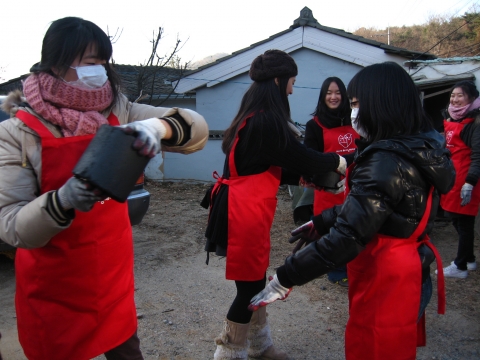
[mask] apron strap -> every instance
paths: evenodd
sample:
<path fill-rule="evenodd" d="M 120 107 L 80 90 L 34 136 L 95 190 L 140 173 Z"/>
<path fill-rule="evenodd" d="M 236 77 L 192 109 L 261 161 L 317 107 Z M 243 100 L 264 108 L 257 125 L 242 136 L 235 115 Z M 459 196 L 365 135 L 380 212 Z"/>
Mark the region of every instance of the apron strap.
<path fill-rule="evenodd" d="M 433 190 L 434 190 L 433 186 L 432 186 L 429 191 L 428 197 L 427 200 L 427 205 L 423 216 L 419 224 L 414 232 L 411 236 L 414 238 L 419 238 L 425 229 L 428 223 L 428 220 L 430 216 L 432 204 Z"/>
<path fill-rule="evenodd" d="M 432 243 L 428 235 L 425 235 L 425 238 L 420 242 L 418 246 L 424 244 L 430 248 L 434 253 L 436 259 L 437 265 L 437 269 L 438 276 L 437 280 L 438 314 L 445 314 L 446 303 L 444 278 L 442 261 L 437 249 Z M 412 236 L 420 236 L 426 227 L 431 210 L 432 200 L 432 196 L 434 188 L 431 187 L 428 198 L 427 202 L 427 206 L 423 217 L 419 225 Z"/>
<path fill-rule="evenodd" d="M 446 306 L 445 284 L 444 277 L 442 260 L 438 251 L 431 241 L 429 241 L 429 237 L 427 236 L 422 242 L 431 249 L 434 253 L 436 259 L 437 265 L 437 296 L 438 308 L 437 310 L 438 314 L 445 314 Z"/>
<path fill-rule="evenodd" d="M 251 113 L 244 119 L 237 132 L 235 140 L 233 145 L 229 153 L 229 164 L 230 176 L 237 177 L 238 175 L 237 170 L 235 165 L 234 156 L 236 146 L 239 140 L 239 133 L 242 128 L 245 127 L 247 120 L 253 117 L 254 113 Z"/>
<path fill-rule="evenodd" d="M 325 130 L 325 129 L 329 129 L 327 128 L 322 124 L 317 116 L 314 116 L 314 120 L 318 126 Z"/>
<path fill-rule="evenodd" d="M 120 124 L 118 120 L 118 117 L 111 112 L 107 118 L 108 121 L 111 126 L 119 126 Z"/>
<path fill-rule="evenodd" d="M 46 126 L 43 122 L 42 122 L 35 116 L 23 110 L 18 110 L 15 116 L 16 117 L 26 124 L 27 126 L 33 130 L 38 133 L 38 135 L 42 138 L 55 138 L 55 137 Z"/>
<path fill-rule="evenodd" d="M 30 128 L 36 132 L 37 132 L 40 137 L 45 138 L 49 137 L 56 138 L 50 131 L 45 124 L 41 121 L 35 116 L 30 113 L 23 110 L 18 110 L 15 116 L 23 122 Z M 112 113 L 111 112 L 107 118 L 110 126 L 116 126 L 120 125 L 119 121 L 117 116 Z"/>

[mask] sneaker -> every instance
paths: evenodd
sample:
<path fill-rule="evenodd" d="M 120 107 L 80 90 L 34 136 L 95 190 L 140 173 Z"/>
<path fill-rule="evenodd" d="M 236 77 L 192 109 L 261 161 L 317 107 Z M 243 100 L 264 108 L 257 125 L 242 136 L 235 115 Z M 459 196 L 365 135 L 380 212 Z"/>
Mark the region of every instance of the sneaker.
<path fill-rule="evenodd" d="M 472 262 L 467 262 L 467 270 L 472 271 L 478 270 L 477 269 L 477 265 L 476 261 Z M 454 262 L 454 261 L 452 261 L 451 263 L 453 266 Z"/>
<path fill-rule="evenodd" d="M 349 286 L 348 283 L 348 278 L 344 278 L 338 281 L 334 282 L 331 283 L 337 284 L 343 287 L 347 287 Z"/>
<path fill-rule="evenodd" d="M 468 271 L 466 270 L 459 270 L 455 264 L 452 264 L 447 267 L 443 269 L 444 275 L 445 277 L 456 278 L 460 278 L 465 279 L 468 275 Z M 436 269 L 435 272 L 436 275 L 438 273 Z"/>

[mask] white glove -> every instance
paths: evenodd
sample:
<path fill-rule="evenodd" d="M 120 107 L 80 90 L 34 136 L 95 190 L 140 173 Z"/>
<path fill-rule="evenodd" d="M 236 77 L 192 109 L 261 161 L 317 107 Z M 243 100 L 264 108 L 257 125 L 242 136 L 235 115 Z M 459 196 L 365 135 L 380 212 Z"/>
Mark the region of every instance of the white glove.
<path fill-rule="evenodd" d="M 344 178 L 336 184 L 337 189 L 328 188 L 324 188 L 325 191 L 330 193 L 335 194 L 343 193 L 345 190 L 345 186 L 346 178 Z"/>
<path fill-rule="evenodd" d="M 83 212 L 87 212 L 91 210 L 96 202 L 104 199 L 106 197 L 101 195 L 97 189 L 91 189 L 89 184 L 80 180 L 79 178 L 71 177 L 58 191 L 58 195 L 60 204 L 64 210 L 76 209 Z"/>
<path fill-rule="evenodd" d="M 346 173 L 347 166 L 347 162 L 345 158 L 341 156 L 338 157 L 340 158 L 339 165 L 336 171 L 342 175 L 345 175 Z"/>
<path fill-rule="evenodd" d="M 127 134 L 133 134 L 136 136 L 136 140 L 134 141 L 133 146 L 140 154 L 152 158 L 159 152 L 161 148 L 160 143 L 167 131 L 166 128 L 159 118 L 151 118 L 143 121 L 137 121 L 121 126 Z"/>
<path fill-rule="evenodd" d="M 270 275 L 269 280 L 271 280 L 263 290 L 251 299 L 250 304 L 247 308 L 251 311 L 255 311 L 262 307 L 267 305 L 279 299 L 282 300 L 286 299 L 292 289 L 289 289 L 282 286 L 278 280 L 276 273 L 273 278 Z"/>
<path fill-rule="evenodd" d="M 461 204 L 461 206 L 464 206 L 471 202 L 472 191 L 474 186 L 470 184 L 466 183 L 461 187 L 460 198 L 462 199 Z"/>

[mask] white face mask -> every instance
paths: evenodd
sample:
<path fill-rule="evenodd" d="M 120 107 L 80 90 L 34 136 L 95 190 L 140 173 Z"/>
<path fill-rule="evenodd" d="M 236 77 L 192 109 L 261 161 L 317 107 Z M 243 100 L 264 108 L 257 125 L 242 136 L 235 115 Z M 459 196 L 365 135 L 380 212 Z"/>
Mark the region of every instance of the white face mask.
<path fill-rule="evenodd" d="M 358 125 L 357 120 L 359 109 L 360 108 L 353 108 L 351 112 L 351 120 L 352 128 L 362 137 L 366 138 L 367 136 L 366 132 L 361 128 Z"/>
<path fill-rule="evenodd" d="M 71 85 L 92 89 L 96 89 L 101 87 L 107 82 L 108 78 L 105 67 L 102 65 L 92 65 L 88 66 L 69 67 L 75 69 L 79 80 L 68 82 Z"/>

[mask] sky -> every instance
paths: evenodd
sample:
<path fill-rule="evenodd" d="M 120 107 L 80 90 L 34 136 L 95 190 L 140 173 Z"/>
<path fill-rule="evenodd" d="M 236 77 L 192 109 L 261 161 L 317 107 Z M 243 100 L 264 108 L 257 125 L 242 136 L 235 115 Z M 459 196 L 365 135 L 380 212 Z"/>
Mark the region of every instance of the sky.
<path fill-rule="evenodd" d="M 54 0 L 31 1 L 5 1 L 0 7 L 2 15 L 0 22 L 0 83 L 30 72 L 30 67 L 40 60 L 42 39 L 51 22 L 65 16 L 77 16 L 93 22 L 111 35 L 122 32 L 113 46 L 113 58 L 116 63 L 136 65 L 145 63 L 150 54 L 153 34 L 160 27 L 164 27 L 164 36 L 159 47 L 159 54 L 170 54 L 178 36 L 183 45 L 179 55 L 183 61 L 195 62 L 216 53 L 232 53 L 289 28 L 305 6 L 311 9 L 319 24 L 352 32 L 361 27 L 373 27 L 384 30 L 389 26 L 423 24 L 434 15 L 461 15 L 479 5 L 479 0 L 404 0 L 400 1 L 364 0 L 323 1 L 319 0 L 286 1 L 274 0 L 169 0 L 143 0 L 137 2 L 133 0 L 82 0 L 77 2 Z"/>

